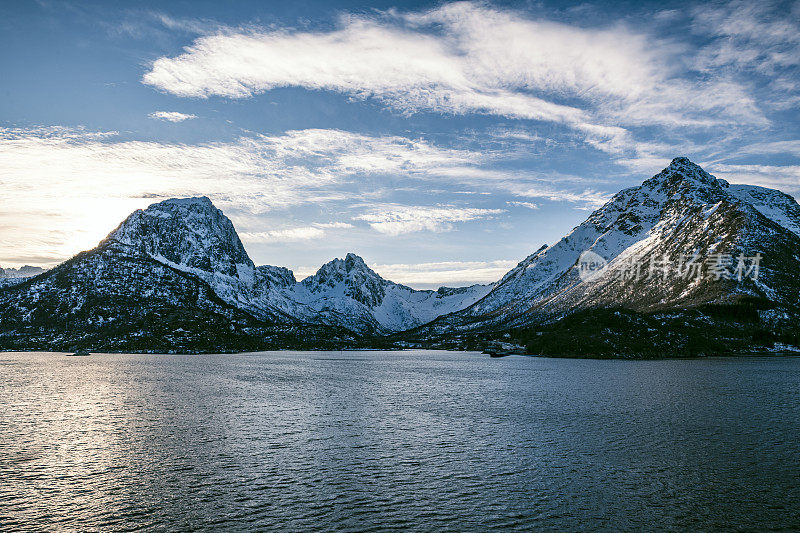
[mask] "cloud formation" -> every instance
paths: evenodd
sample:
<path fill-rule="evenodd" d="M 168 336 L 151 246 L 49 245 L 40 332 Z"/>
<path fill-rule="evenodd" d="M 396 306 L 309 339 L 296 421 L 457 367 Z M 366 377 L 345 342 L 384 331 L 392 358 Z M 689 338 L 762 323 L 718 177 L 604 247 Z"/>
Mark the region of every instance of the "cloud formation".
<path fill-rule="evenodd" d="M 735 0 L 730 2 L 701 4 L 693 9 L 695 32 L 720 38 L 704 48 L 697 58 L 697 66 L 706 70 L 733 65 L 770 74 L 783 67 L 800 65 L 800 2 L 776 2 L 768 0 L 759 2 Z"/>
<path fill-rule="evenodd" d="M 175 123 L 196 118 L 196 115 L 192 114 L 186 114 L 178 112 L 157 111 L 149 114 L 148 116 L 153 119 L 166 121 Z"/>
<path fill-rule="evenodd" d="M 540 209 L 538 205 L 530 202 L 518 201 L 506 201 L 507 205 L 526 208 L 529 209 L 533 210 Z"/>
<path fill-rule="evenodd" d="M 637 30 L 620 23 L 604 28 L 584 27 L 528 17 L 523 14 L 470 2 L 454 2 L 429 11 L 343 17 L 336 28 L 330 31 L 264 30 L 231 30 L 198 38 L 178 56 L 157 58 L 142 82 L 178 96 L 245 98 L 283 86 L 333 91 L 359 98 L 375 100 L 404 113 L 427 111 L 456 114 L 478 113 L 564 124 L 585 136 L 587 141 L 602 151 L 619 151 L 624 144 L 628 126 L 653 125 L 708 127 L 721 124 L 763 124 L 767 121 L 744 87 L 728 79 L 709 77 L 699 82 L 676 68 L 683 47 L 651 33 Z"/>
<path fill-rule="evenodd" d="M 261 242 L 261 243 L 306 241 L 319 239 L 325 236 L 325 231 L 318 227 L 310 226 L 308 227 L 300 227 L 272 230 L 261 232 L 248 232 L 240 233 L 240 237 L 243 242 Z"/>
<path fill-rule="evenodd" d="M 467 208 L 448 206 L 416 206 L 387 205 L 374 208 L 371 212 L 355 217 L 356 220 L 366 221 L 376 231 L 391 236 L 422 231 L 432 231 L 436 232 L 452 230 L 454 222 L 463 222 L 486 218 L 505 212 L 505 210 L 499 209 Z"/>
<path fill-rule="evenodd" d="M 733 183 L 746 183 L 780 190 L 795 195 L 800 194 L 800 165 L 788 165 L 784 166 L 748 164 L 731 164 L 713 163 L 706 166 L 708 171 L 718 177 Z"/>
<path fill-rule="evenodd" d="M 537 191 L 540 182 L 523 174 L 510 175 L 484 168 L 495 157 L 488 153 L 440 147 L 423 140 L 394 136 L 371 136 L 338 130 L 300 130 L 272 136 L 255 135 L 230 141 L 189 144 L 121 140 L 116 132 L 96 132 L 64 128 L 0 128 L 0 183 L 6 203 L 0 217 L 0 245 L 6 250 L 17 250 L 13 263 L 53 264 L 94 245 L 133 210 L 170 197 L 207 195 L 236 220 L 302 205 L 347 205 L 360 200 L 367 220 L 384 233 L 447 229 L 456 223 L 490 215 L 493 210 L 445 207 L 411 210 L 394 206 L 382 213 L 370 208 L 384 196 L 397 189 L 398 180 L 416 183 L 435 182 L 446 185 L 461 183 L 514 195 L 516 186 L 520 197 L 540 195 L 584 202 L 580 194 L 550 187 Z M 272 228 L 265 232 L 254 222 L 242 228 L 259 242 L 319 237 L 327 230 L 346 228 L 347 222 L 311 224 L 305 229 Z"/>
<path fill-rule="evenodd" d="M 391 264 L 370 264 L 370 267 L 386 279 L 413 286 L 433 288 L 444 285 L 455 286 L 472 283 L 492 283 L 498 280 L 519 262 L 516 260 L 496 260 L 494 261 L 457 261 L 408 264 L 403 263 Z"/>
<path fill-rule="evenodd" d="M 327 230 L 338 229 L 347 229 L 355 227 L 352 224 L 340 222 L 330 222 L 328 223 L 316 223 L 310 226 L 306 226 L 286 228 L 274 229 L 266 231 L 252 232 L 239 232 L 240 237 L 243 242 L 262 243 L 273 243 L 296 242 L 310 241 L 320 239 L 327 235 Z"/>

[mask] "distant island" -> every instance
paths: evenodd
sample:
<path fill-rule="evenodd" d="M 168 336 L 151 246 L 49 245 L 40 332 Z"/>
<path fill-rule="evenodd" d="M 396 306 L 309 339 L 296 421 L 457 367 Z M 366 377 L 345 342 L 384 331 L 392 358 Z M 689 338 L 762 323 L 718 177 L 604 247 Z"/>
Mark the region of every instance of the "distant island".
<path fill-rule="evenodd" d="M 621 191 L 558 242 L 532 253 L 494 284 L 420 291 L 382 278 L 354 253 L 330 261 L 311 276 L 298 282 L 290 269 L 254 265 L 229 219 L 205 197 L 166 200 L 131 214 L 95 248 L 79 254 L 49 271 L 28 267 L 0 272 L 0 350 L 112 351 L 186 353 L 298 348 L 423 347 L 474 350 L 499 341 L 523 346 L 528 354 L 549 356 L 653 358 L 800 350 L 800 206 L 793 198 L 777 190 L 747 185 L 733 185 L 715 178 L 686 158 L 677 158 L 664 170 L 638 186 Z"/>

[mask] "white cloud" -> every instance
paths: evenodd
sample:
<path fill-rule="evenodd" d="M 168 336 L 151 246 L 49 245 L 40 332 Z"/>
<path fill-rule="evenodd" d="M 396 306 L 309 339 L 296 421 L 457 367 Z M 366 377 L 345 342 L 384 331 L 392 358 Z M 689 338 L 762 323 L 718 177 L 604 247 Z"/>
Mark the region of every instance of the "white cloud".
<path fill-rule="evenodd" d="M 677 67 L 685 47 L 620 23 L 606 28 L 589 28 L 526 17 L 520 13 L 469 2 L 454 2 L 429 11 L 342 17 L 338 27 L 330 31 L 303 31 L 284 29 L 228 31 L 198 38 L 179 56 L 158 58 L 143 78 L 144 83 L 180 96 L 245 98 L 280 87 L 301 87 L 313 90 L 329 90 L 361 98 L 373 98 L 401 112 L 482 113 L 565 124 L 584 134 L 591 144 L 604 151 L 619 151 L 628 132 L 622 126 L 654 124 L 704 126 L 726 123 L 765 124 L 765 120 L 752 97 L 740 86 L 726 79 L 708 79 L 702 83 L 685 80 Z"/>
<path fill-rule="evenodd" d="M 331 229 L 346 229 L 355 227 L 351 223 L 335 222 L 328 223 L 318 223 L 313 226 L 318 228 Z"/>
<path fill-rule="evenodd" d="M 353 224 L 341 222 L 329 222 L 327 223 L 315 223 L 310 226 L 306 226 L 275 229 L 266 231 L 248 232 L 240 232 L 239 235 L 243 242 L 264 243 L 299 242 L 321 239 L 327 235 L 327 230 L 346 229 L 354 228 Z"/>
<path fill-rule="evenodd" d="M 370 264 L 370 267 L 386 279 L 413 286 L 422 286 L 435 287 L 443 285 L 455 286 L 478 283 L 491 283 L 498 280 L 516 265 L 518 261 L 508 260 L 495 260 L 493 261 L 458 261 L 409 264 Z"/>
<path fill-rule="evenodd" d="M 741 147 L 736 150 L 736 154 L 789 154 L 797 156 L 800 156 L 800 140 L 787 140 L 785 141 L 776 141 L 757 143 L 752 144 Z"/>
<path fill-rule="evenodd" d="M 729 164 L 711 163 L 705 168 L 717 177 L 733 183 L 751 184 L 778 189 L 788 193 L 797 195 L 800 191 L 800 166 L 796 165 L 779 166 L 775 165 Z"/>
<path fill-rule="evenodd" d="M 192 114 L 186 114 L 178 112 L 157 111 L 149 114 L 148 116 L 153 119 L 166 121 L 175 123 L 196 118 L 196 115 Z"/>
<path fill-rule="evenodd" d="M 430 178 L 428 172 L 440 165 L 465 165 L 479 162 L 482 156 L 465 151 L 441 149 L 424 142 L 398 137 L 372 137 L 335 130 L 290 131 L 283 135 L 244 137 L 228 143 L 218 142 L 193 145 L 119 140 L 115 132 L 91 132 L 64 128 L 0 129 L 0 185 L 5 203 L 0 218 L 0 248 L 15 251 L 14 263 L 53 264 L 94 245 L 132 211 L 158 200 L 172 197 L 206 195 L 236 219 L 235 213 L 258 213 L 303 204 L 351 200 L 355 193 L 341 189 L 365 176 L 391 173 L 398 176 Z"/>
<path fill-rule="evenodd" d="M 769 74 L 780 68 L 800 65 L 800 2 L 779 3 L 767 0 L 758 2 L 735 0 L 730 2 L 701 4 L 693 9 L 695 32 L 707 36 L 720 37 L 703 49 L 697 60 L 697 66 L 702 69 L 711 70 L 729 65 L 752 69 Z"/>
<path fill-rule="evenodd" d="M 538 205 L 530 202 L 518 201 L 509 201 L 508 200 L 507 205 L 513 206 L 522 207 L 533 210 L 539 209 Z"/>
<path fill-rule="evenodd" d="M 486 218 L 505 212 L 505 210 L 499 209 L 465 208 L 449 206 L 417 206 L 385 205 L 368 213 L 357 216 L 354 220 L 362 220 L 368 222 L 371 227 L 377 231 L 391 236 L 422 231 L 447 231 L 451 229 L 454 222 L 463 222 Z"/>
<path fill-rule="evenodd" d="M 800 67 L 800 1 L 781 2 L 770 0 L 755 2 L 744 0 L 735 0 L 728 2 L 701 3 L 692 10 L 694 32 L 710 42 L 701 49 L 694 60 L 693 67 L 706 75 L 716 75 L 720 72 L 729 72 L 740 77 L 750 76 L 750 82 L 755 86 L 754 79 L 758 79 L 759 98 L 765 108 L 776 110 L 795 110 L 800 102 L 800 86 L 797 82 L 797 74 Z"/>
<path fill-rule="evenodd" d="M 301 130 L 273 136 L 256 135 L 231 141 L 195 144 L 164 143 L 121 140 L 115 132 L 97 132 L 56 127 L 27 129 L 0 128 L 0 186 L 5 204 L 0 215 L 0 248 L 14 251 L 14 264 L 32 263 L 50 265 L 93 246 L 133 210 L 170 197 L 207 195 L 238 224 L 241 219 L 245 232 L 260 233 L 258 217 L 269 211 L 302 205 L 374 200 L 396 189 L 397 180 L 417 180 L 472 184 L 491 192 L 525 185 L 528 178 L 515 173 L 501 177 L 481 167 L 493 161 L 493 154 L 438 147 L 423 140 L 394 136 L 369 136 L 338 130 Z M 454 221 L 440 215 L 419 224 L 441 228 Z M 325 230 L 345 227 L 343 221 L 317 225 L 314 229 Z M 395 226 L 411 227 L 411 221 L 397 220 Z M 381 179 L 390 180 L 388 186 L 382 185 Z M 0 258 L 11 263 L 10 256 Z M 250 215 L 255 223 L 246 222 Z M 545 191 L 559 196 L 558 191 Z"/>
<path fill-rule="evenodd" d="M 240 237 L 243 242 L 256 242 L 261 243 L 305 241 L 319 239 L 325 236 L 325 231 L 318 227 L 308 226 L 310 227 L 300 227 L 271 230 L 263 232 L 248 232 L 240 233 Z"/>
<path fill-rule="evenodd" d="M 573 191 L 555 189 L 551 187 L 532 183 L 521 183 L 505 182 L 500 186 L 515 196 L 529 198 L 539 198 L 557 202 L 569 202 L 577 204 L 578 208 L 594 209 L 603 205 L 611 198 L 611 194 L 606 193 L 593 190 Z"/>

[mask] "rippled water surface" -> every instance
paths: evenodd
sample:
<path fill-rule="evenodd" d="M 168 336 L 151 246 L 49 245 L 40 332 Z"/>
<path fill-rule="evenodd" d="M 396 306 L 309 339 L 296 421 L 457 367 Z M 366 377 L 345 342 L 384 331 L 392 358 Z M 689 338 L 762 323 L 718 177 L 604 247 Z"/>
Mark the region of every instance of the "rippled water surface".
<path fill-rule="evenodd" d="M 403 352 L 299 352 L 188 356 L 114 355 L 68 358 L 60 354 L 0 353 L 0 529 L 264 529 L 389 530 L 599 530 L 798 529 L 800 521 L 800 358 L 786 357 L 634 362 L 509 357 L 497 360 L 470 353 L 407 351 Z"/>

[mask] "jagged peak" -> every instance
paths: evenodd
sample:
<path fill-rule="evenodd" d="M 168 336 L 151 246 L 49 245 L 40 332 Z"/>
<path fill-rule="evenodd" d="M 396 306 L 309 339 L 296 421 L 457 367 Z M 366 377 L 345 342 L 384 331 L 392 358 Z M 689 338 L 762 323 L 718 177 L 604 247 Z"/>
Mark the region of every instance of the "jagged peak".
<path fill-rule="evenodd" d="M 360 271 L 368 273 L 375 276 L 378 276 L 366 263 L 361 257 L 353 253 L 347 253 L 344 258 L 335 258 L 321 266 L 316 275 L 324 274 L 323 275 L 333 272 L 338 272 L 349 273 L 353 271 Z"/>
<path fill-rule="evenodd" d="M 371 270 L 366 264 L 364 260 L 359 256 L 353 253 L 347 253 L 344 262 L 349 271 L 356 268 Z"/>
<path fill-rule="evenodd" d="M 256 266 L 256 271 L 267 278 L 270 282 L 278 284 L 282 286 L 289 287 L 295 285 L 297 282 L 293 271 L 285 267 L 269 265 Z"/>
<path fill-rule="evenodd" d="M 684 156 L 674 157 L 670 164 L 670 167 L 675 166 L 692 166 L 690 165 L 699 166 L 694 163 L 687 157 Z"/>
<path fill-rule="evenodd" d="M 174 198 L 155 203 L 143 210 L 137 210 L 122 222 L 104 241 L 129 246 L 163 262 L 209 272 L 218 272 L 231 276 L 237 276 L 237 264 L 253 269 L 254 265 L 245 250 L 231 221 L 205 196 L 186 198 Z"/>
<path fill-rule="evenodd" d="M 153 209 L 160 210 L 167 207 L 186 207 L 197 206 L 203 208 L 216 208 L 211 200 L 206 196 L 200 196 L 198 197 L 172 198 L 150 205 L 145 211 Z"/>
<path fill-rule="evenodd" d="M 46 271 L 46 269 L 37 266 L 25 265 L 18 268 L 4 267 L 6 268 L 0 268 L 0 278 L 14 278 L 31 277 L 42 273 Z"/>
<path fill-rule="evenodd" d="M 315 275 L 307 277 L 301 282 L 303 286 L 313 291 L 317 291 L 327 286 L 333 288 L 340 284 L 345 285 L 344 294 L 370 307 L 375 307 L 380 304 L 385 294 L 385 288 L 393 283 L 385 280 L 366 265 L 363 259 L 355 254 L 349 252 L 344 259 L 336 258 L 323 265 Z"/>
<path fill-rule="evenodd" d="M 705 185 L 722 186 L 721 180 L 717 179 L 687 157 L 675 157 L 667 167 L 648 181 L 654 180 L 660 183 L 671 181 L 680 181 L 684 182 L 689 181 L 701 183 Z"/>

